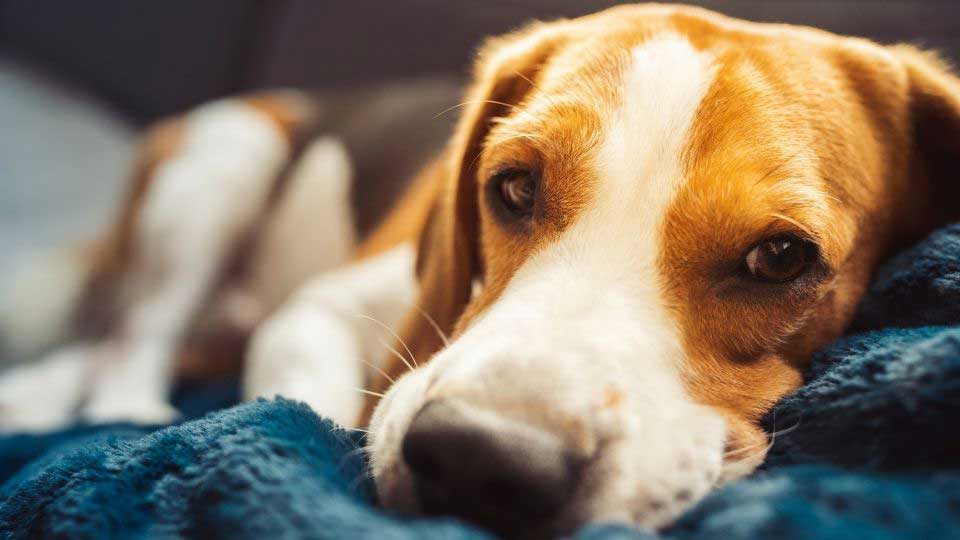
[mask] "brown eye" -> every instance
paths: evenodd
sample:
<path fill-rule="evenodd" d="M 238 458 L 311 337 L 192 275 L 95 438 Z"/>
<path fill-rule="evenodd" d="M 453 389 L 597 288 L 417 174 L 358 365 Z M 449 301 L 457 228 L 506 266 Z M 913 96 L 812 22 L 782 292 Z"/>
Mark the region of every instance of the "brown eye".
<path fill-rule="evenodd" d="M 535 205 L 536 183 L 530 172 L 519 170 L 511 170 L 498 175 L 496 180 L 499 184 L 499 196 L 508 210 L 520 216 L 528 216 L 532 214 Z"/>
<path fill-rule="evenodd" d="M 793 236 L 779 236 L 763 240 L 745 256 L 745 263 L 748 270 L 753 277 L 762 281 L 780 283 L 790 281 L 800 276 L 809 266 L 816 254 L 816 247 L 811 243 Z"/>

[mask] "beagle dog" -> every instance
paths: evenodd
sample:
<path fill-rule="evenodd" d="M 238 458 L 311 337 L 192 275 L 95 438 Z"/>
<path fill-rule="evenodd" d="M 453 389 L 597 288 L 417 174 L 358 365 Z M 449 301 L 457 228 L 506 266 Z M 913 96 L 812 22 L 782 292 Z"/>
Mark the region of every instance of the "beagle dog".
<path fill-rule="evenodd" d="M 484 44 L 451 138 L 408 187 L 388 215 L 354 247 L 342 204 L 350 166 L 335 139 L 310 142 L 272 219 L 256 228 L 276 172 L 291 156 L 288 133 L 305 117 L 297 100 L 274 95 L 213 104 L 157 128 L 147 141 L 144 174 L 86 284 L 123 281 L 122 315 L 103 340 L 70 348 L 49 360 L 95 376 L 83 413 L 95 419 L 122 417 L 167 420 L 173 412 L 164 404 L 174 342 L 183 342 L 200 306 L 217 295 L 231 318 L 255 329 L 245 354 L 244 391 L 248 397 L 282 395 L 300 399 L 346 426 L 366 425 L 372 471 L 382 504 L 399 511 L 460 516 L 510 538 L 550 537 L 594 521 L 616 521 L 661 528 L 718 486 L 750 473 L 763 459 L 770 443 L 758 420 L 803 381 L 801 373 L 816 350 L 843 333 L 878 261 L 959 214 L 960 82 L 933 54 L 795 26 L 749 23 L 691 7 L 631 4 L 573 20 L 535 23 Z M 245 256 L 245 278 L 228 287 L 211 285 L 227 254 L 250 229 L 261 230 Z M 84 360 L 99 356 L 91 373 Z"/>

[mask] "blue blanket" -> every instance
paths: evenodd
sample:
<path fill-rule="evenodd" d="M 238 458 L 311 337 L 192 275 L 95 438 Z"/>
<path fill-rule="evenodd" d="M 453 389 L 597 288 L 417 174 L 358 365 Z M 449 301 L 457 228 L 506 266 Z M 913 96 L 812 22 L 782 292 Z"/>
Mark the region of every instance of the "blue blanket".
<path fill-rule="evenodd" d="M 579 540 L 690 539 L 960 539 L 960 224 L 937 233 L 880 269 L 849 335 L 820 352 L 806 375 L 806 385 L 779 404 L 766 420 L 769 431 L 779 431 L 765 465 L 755 474 L 714 493 L 659 535 L 622 526 L 595 525 L 576 533 Z M 449 519 L 410 519 L 378 510 L 357 439 L 297 403 L 280 399 L 226 408 L 237 399 L 233 385 L 215 387 L 182 389 L 176 403 L 194 419 L 166 428 L 121 425 L 78 428 L 40 436 L 14 436 L 0 439 L 0 538 L 109 539 L 113 538 L 352 539 L 489 539 L 487 533 Z M 205 410 L 221 410 L 199 417 Z"/>

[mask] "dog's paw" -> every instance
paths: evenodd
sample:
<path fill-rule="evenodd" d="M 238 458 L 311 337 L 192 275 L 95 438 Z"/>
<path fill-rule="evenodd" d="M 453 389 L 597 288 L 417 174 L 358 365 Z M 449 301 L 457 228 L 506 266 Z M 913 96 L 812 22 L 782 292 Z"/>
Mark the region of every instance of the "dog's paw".
<path fill-rule="evenodd" d="M 73 409 L 65 410 L 47 406 L 43 399 L 23 400 L 18 399 L 12 400 L 4 398 L 0 401 L 0 433 L 6 434 L 13 433 L 36 433 L 50 431 L 66 427 L 74 421 Z"/>
<path fill-rule="evenodd" d="M 362 395 L 356 388 L 363 386 L 362 362 L 356 336 L 347 322 L 338 313 L 318 307 L 299 305 L 281 311 L 258 328 L 251 341 L 247 356 L 243 382 L 244 399 L 249 400 L 261 397 L 271 399 L 278 396 L 305 402 L 318 414 L 329 417 L 342 425 L 351 426 L 355 424 L 362 407 Z"/>
<path fill-rule="evenodd" d="M 96 424 L 122 422 L 151 425 L 172 423 L 180 418 L 180 414 L 174 407 L 167 403 L 159 400 L 147 399 L 132 394 L 124 396 L 120 395 L 103 396 L 92 400 L 83 407 L 81 415 L 84 420 L 90 423 Z"/>
<path fill-rule="evenodd" d="M 83 398 L 88 378 L 93 347 L 86 345 L 78 345 L 63 349 L 39 361 L 15 367 L 0 374 L 0 432 L 34 432 L 47 431 L 67 426 L 75 420 L 77 406 Z"/>

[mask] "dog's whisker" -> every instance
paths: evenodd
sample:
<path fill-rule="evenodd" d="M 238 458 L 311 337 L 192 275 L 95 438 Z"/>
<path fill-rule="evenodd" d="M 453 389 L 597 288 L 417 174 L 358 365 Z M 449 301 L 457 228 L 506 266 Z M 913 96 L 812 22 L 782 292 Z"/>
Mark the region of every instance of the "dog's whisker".
<path fill-rule="evenodd" d="M 353 387 L 353 389 L 361 393 L 381 398 L 383 398 L 384 394 L 364 389 Z M 355 428 L 349 430 L 354 431 L 360 431 L 365 433 L 367 431 Z"/>
<path fill-rule="evenodd" d="M 457 104 L 442 111 L 433 117 L 435 119 L 449 112 L 463 107 L 468 105 L 485 103 L 508 107 L 508 108 L 527 114 L 529 114 L 518 106 L 500 101 L 485 99 L 475 99 L 473 100 L 467 100 Z"/>
<path fill-rule="evenodd" d="M 771 438 L 774 438 L 779 435 L 783 435 L 792 432 L 800 427 L 801 422 L 799 419 L 796 424 L 788 428 L 785 428 L 779 431 L 775 431 L 770 434 Z"/>
<path fill-rule="evenodd" d="M 372 474 L 367 470 L 363 470 L 350 482 L 349 489 L 351 491 L 355 491 L 363 481 L 368 480 L 372 478 Z"/>
<path fill-rule="evenodd" d="M 546 92 L 536 83 L 529 77 L 523 74 L 516 70 L 513 70 L 515 74 L 522 79 L 527 82 L 543 96 L 551 106 L 559 109 L 560 108 L 559 104 L 550 94 Z"/>
<path fill-rule="evenodd" d="M 787 434 L 799 428 L 800 424 L 800 420 L 793 426 L 777 431 L 773 431 L 770 435 L 770 440 L 764 452 L 769 452 L 773 447 L 776 440 L 777 436 Z"/>
<path fill-rule="evenodd" d="M 359 447 L 344 454 L 344 455 L 340 460 L 335 470 L 338 472 L 341 472 L 343 468 L 347 463 L 350 459 L 357 457 L 356 456 L 365 452 L 366 448 L 364 445 Z"/>
<path fill-rule="evenodd" d="M 391 353 L 401 360 L 408 369 L 408 371 L 413 371 L 414 368 L 404 356 L 400 353 L 393 347 L 380 338 L 377 338 L 378 343 Z"/>
<path fill-rule="evenodd" d="M 741 454 L 747 452 L 761 448 L 767 444 L 750 445 L 738 448 L 724 453 L 723 456 L 724 459 Z"/>
<path fill-rule="evenodd" d="M 373 369 L 379 373 L 392 383 L 397 382 L 393 378 L 382 369 L 374 364 L 363 359 L 361 360 L 364 364 Z M 386 344 L 381 342 L 384 346 L 388 346 Z M 402 356 L 399 358 L 403 359 Z"/>
<path fill-rule="evenodd" d="M 787 434 L 799 428 L 800 424 L 799 419 L 796 424 L 790 427 L 780 430 L 771 432 L 769 435 L 769 441 L 764 444 L 760 444 L 750 445 L 732 450 L 724 453 L 722 457 L 726 458 L 765 447 L 765 451 L 769 451 L 773 447 L 777 437 L 783 435 Z"/>
<path fill-rule="evenodd" d="M 417 304 L 413 304 L 413 306 L 429 324 L 430 324 L 441 340 L 445 347 L 448 347 L 450 344 L 449 340 L 436 321 L 430 316 L 428 312 Z"/>
<path fill-rule="evenodd" d="M 414 366 L 419 367 L 417 362 L 411 350 L 397 332 L 389 326 L 375 318 L 370 316 L 360 314 L 356 317 L 364 318 L 377 324 L 392 334 L 401 344 L 407 353 Z"/>
<path fill-rule="evenodd" d="M 751 455 L 746 457 L 726 462 L 723 467 L 728 471 L 732 470 L 736 471 L 738 467 L 745 466 L 745 469 L 742 470 L 743 473 L 747 473 L 755 468 L 756 464 Z M 721 485 L 723 482 L 719 477 L 714 484 L 714 486 Z"/>
<path fill-rule="evenodd" d="M 447 108 L 436 114 L 433 118 L 436 119 L 451 111 L 455 110 L 474 103 L 478 103 L 484 100 L 469 100 L 457 104 Z"/>
<path fill-rule="evenodd" d="M 479 160 L 484 154 L 484 152 L 480 151 L 482 152 L 477 152 L 473 159 L 471 161 L 470 166 L 469 164 L 468 170 L 473 170 L 476 164 Z"/>

